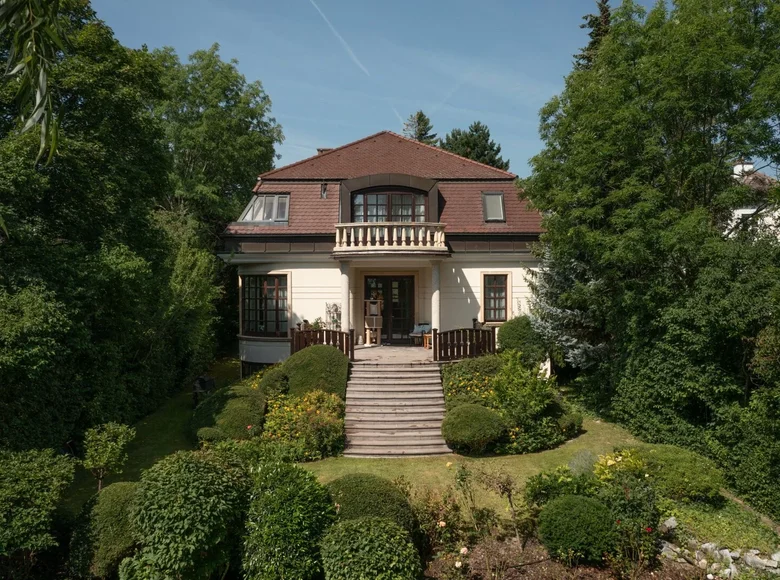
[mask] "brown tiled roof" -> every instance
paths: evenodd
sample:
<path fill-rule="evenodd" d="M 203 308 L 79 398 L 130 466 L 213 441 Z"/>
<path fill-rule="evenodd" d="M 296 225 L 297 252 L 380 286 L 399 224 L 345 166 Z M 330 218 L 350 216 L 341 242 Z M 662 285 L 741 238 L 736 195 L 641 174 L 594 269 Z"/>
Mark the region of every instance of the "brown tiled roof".
<path fill-rule="evenodd" d="M 756 171 L 752 171 L 739 177 L 738 179 L 742 184 L 747 186 L 760 193 L 765 193 L 777 185 L 777 180 L 764 173 Z"/>
<path fill-rule="evenodd" d="M 321 198 L 321 183 L 290 183 L 268 182 L 255 188 L 255 192 L 268 193 L 290 193 L 289 221 L 287 226 L 252 225 L 248 223 L 236 222 L 228 224 L 225 233 L 235 235 L 240 234 L 259 235 L 276 234 L 280 235 L 299 234 L 335 234 L 335 225 L 338 221 L 339 193 L 339 183 L 327 183 L 326 199 Z"/>
<path fill-rule="evenodd" d="M 439 148 L 424 144 L 389 131 L 383 131 L 359 140 L 283 167 L 265 173 L 260 176 L 262 180 L 326 179 L 331 180 L 347 179 L 375 174 L 396 173 L 434 179 L 515 179 L 514 174 L 456 155 Z"/>
<path fill-rule="evenodd" d="M 444 206 L 440 211 L 440 222 L 446 224 L 445 234 L 458 233 L 494 233 L 499 234 L 542 233 L 541 215 L 528 207 L 528 201 L 519 199 L 517 186 L 511 182 L 486 183 L 472 182 L 439 182 L 439 190 L 445 201 Z M 503 192 L 506 222 L 492 222 L 488 223 L 484 222 L 482 195 L 484 191 Z"/>

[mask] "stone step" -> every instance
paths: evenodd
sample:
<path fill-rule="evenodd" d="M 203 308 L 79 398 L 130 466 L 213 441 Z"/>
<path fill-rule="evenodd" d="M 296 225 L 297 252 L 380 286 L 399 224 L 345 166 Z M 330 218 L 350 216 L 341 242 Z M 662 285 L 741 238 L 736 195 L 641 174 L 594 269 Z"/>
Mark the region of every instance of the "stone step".
<path fill-rule="evenodd" d="M 357 445 L 351 446 L 344 452 L 344 456 L 358 458 L 386 457 L 405 456 L 425 456 L 448 455 L 453 452 L 444 444 L 426 446 L 394 447 L 363 445 Z"/>
<path fill-rule="evenodd" d="M 418 403 L 406 404 L 388 404 L 363 401 L 356 404 L 347 404 L 346 413 L 348 417 L 352 414 L 356 416 L 374 414 L 406 414 L 418 416 L 421 415 L 429 415 L 433 413 L 441 413 L 443 415 L 445 408 L 444 404 L 432 404 L 422 405 Z"/>
<path fill-rule="evenodd" d="M 407 372 L 419 370 L 434 369 L 439 369 L 440 367 L 439 363 L 427 362 L 393 363 L 361 362 L 354 362 L 350 364 L 352 369 L 394 370 L 401 370 Z"/>
<path fill-rule="evenodd" d="M 424 383 L 413 385 L 384 385 L 362 384 L 363 383 L 354 384 L 350 383 L 347 389 L 347 393 L 356 392 L 381 392 L 390 393 L 393 395 L 400 395 L 407 392 L 429 392 L 441 394 L 442 390 L 441 386 L 437 384 L 428 384 Z"/>
<path fill-rule="evenodd" d="M 402 438 L 406 437 L 413 438 L 418 441 L 422 441 L 433 437 L 437 442 L 442 439 L 440 427 L 426 428 L 397 427 L 394 429 L 378 429 L 371 427 L 364 427 L 346 427 L 346 434 L 347 440 L 354 442 L 360 439 L 365 439 Z"/>
<path fill-rule="evenodd" d="M 423 369 L 415 370 L 393 369 L 389 370 L 375 369 L 353 369 L 350 373 L 350 377 L 393 377 L 401 379 L 414 379 L 420 377 L 431 377 L 440 378 L 441 375 L 439 369 Z"/>
<path fill-rule="evenodd" d="M 354 385 L 375 386 L 400 387 L 409 386 L 426 385 L 437 388 L 441 391 L 441 381 L 437 379 L 406 379 L 396 380 L 388 378 L 386 379 L 359 378 L 360 379 L 351 379 L 347 384 L 347 388 Z"/>
<path fill-rule="evenodd" d="M 408 429 L 412 430 L 421 429 L 430 429 L 441 430 L 442 418 L 440 417 L 430 420 L 400 420 L 394 416 L 390 419 L 386 420 L 382 419 L 354 419 L 347 421 L 345 425 L 347 430 L 354 429 L 364 429 L 376 431 L 396 431 L 402 429 Z"/>
<path fill-rule="evenodd" d="M 352 400 L 366 399 L 377 400 L 386 400 L 390 402 L 397 400 L 416 400 L 435 399 L 444 402 L 444 395 L 439 391 L 424 390 L 420 391 L 406 391 L 396 392 L 388 391 L 364 390 L 351 391 L 347 390 L 346 400 L 348 404 Z"/>
<path fill-rule="evenodd" d="M 347 445 L 369 445 L 377 447 L 400 446 L 407 446 L 412 447 L 430 445 L 445 445 L 444 441 L 440 435 L 430 435 L 417 437 L 400 435 L 398 436 L 376 436 L 372 437 L 354 436 L 347 436 Z"/>

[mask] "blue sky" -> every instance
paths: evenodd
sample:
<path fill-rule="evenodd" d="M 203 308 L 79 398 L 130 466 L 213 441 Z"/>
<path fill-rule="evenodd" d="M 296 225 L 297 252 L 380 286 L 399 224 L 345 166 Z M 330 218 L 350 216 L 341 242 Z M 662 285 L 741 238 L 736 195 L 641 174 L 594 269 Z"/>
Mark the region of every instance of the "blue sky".
<path fill-rule="evenodd" d="M 586 32 L 579 29 L 582 15 L 595 9 L 593 0 L 384 0 L 92 0 L 93 7 L 125 46 L 174 47 L 183 59 L 192 52 L 219 42 L 223 59 L 238 59 L 241 72 L 251 81 L 260 80 L 273 102 L 273 115 L 283 127 L 285 142 L 280 146 L 277 167 L 316 154 L 316 147 L 334 147 L 387 128 L 401 133 L 402 119 L 421 108 L 430 116 L 440 137 L 455 127 L 464 128 L 477 119 L 487 124 L 515 174 L 528 175 L 528 160 L 542 147 L 538 137 L 538 111 L 544 103 L 563 88 L 563 78 L 571 68 L 572 54 L 587 42 Z"/>

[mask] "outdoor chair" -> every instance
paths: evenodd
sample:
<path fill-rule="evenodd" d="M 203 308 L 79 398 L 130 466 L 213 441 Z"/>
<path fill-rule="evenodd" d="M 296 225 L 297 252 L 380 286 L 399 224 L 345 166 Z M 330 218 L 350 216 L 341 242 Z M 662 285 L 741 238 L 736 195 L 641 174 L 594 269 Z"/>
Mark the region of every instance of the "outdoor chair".
<path fill-rule="evenodd" d="M 415 341 L 422 345 L 422 340 L 424 335 L 431 332 L 431 323 L 418 323 L 409 334 L 410 340 L 410 344 L 415 344 Z"/>

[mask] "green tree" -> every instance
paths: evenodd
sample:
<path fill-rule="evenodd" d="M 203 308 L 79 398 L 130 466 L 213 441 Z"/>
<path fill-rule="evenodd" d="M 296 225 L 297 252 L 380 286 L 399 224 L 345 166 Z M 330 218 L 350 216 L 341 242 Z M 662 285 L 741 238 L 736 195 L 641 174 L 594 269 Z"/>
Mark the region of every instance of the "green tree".
<path fill-rule="evenodd" d="M 436 145 L 437 141 L 437 134 L 432 132 L 433 126 L 430 120 L 421 109 L 418 112 L 412 113 L 404 124 L 403 133 L 406 137 L 416 140 L 429 145 Z"/>
<path fill-rule="evenodd" d="M 509 161 L 500 157 L 501 147 L 490 138 L 490 132 L 487 126 L 478 121 L 471 124 L 467 130 L 454 129 L 441 140 L 440 145 L 443 149 L 464 157 L 504 170 L 509 170 Z"/>
<path fill-rule="evenodd" d="M 533 173 L 524 190 L 537 209 L 544 211 L 543 269 L 535 283 L 537 328 L 562 350 L 567 360 L 582 369 L 578 384 L 585 394 L 649 439 L 692 446 L 727 464 L 732 482 L 739 484 L 738 471 L 752 472 L 755 468 L 734 459 L 751 456 L 752 465 L 772 466 L 769 449 L 759 459 L 740 444 L 758 438 L 738 426 L 747 426 L 746 415 L 762 412 L 760 424 L 766 440 L 775 440 L 780 421 L 777 413 L 754 403 L 776 397 L 777 385 L 756 377 L 749 364 L 760 329 L 776 323 L 777 271 L 780 261 L 777 238 L 755 230 L 727 236 L 733 210 L 755 194 L 732 177 L 731 159 L 755 157 L 776 165 L 780 162 L 780 134 L 777 130 L 780 77 L 780 12 L 774 2 L 730 0 L 678 0 L 668 7 L 662 2 L 648 13 L 629 0 L 613 13 L 609 34 L 602 38 L 592 67 L 574 71 L 567 77 L 564 91 L 542 109 L 541 134 L 545 147 L 532 161 Z M 773 511 L 769 485 L 758 491 L 739 485 L 757 505 Z"/>
<path fill-rule="evenodd" d="M 609 5 L 609 0 L 597 0 L 598 14 L 589 14 L 583 17 L 584 23 L 580 25 L 580 29 L 589 29 L 588 35 L 590 39 L 588 45 L 575 55 L 575 68 L 580 70 L 591 68 L 599 47 L 604 37 L 609 33 L 611 18 L 611 9 Z"/>
<path fill-rule="evenodd" d="M 118 474 L 122 472 L 122 468 L 127 459 L 127 446 L 134 438 L 136 433 L 133 427 L 112 422 L 91 428 L 86 431 L 84 444 L 86 449 L 83 464 L 85 468 L 91 471 L 98 481 L 98 493 L 102 490 L 103 479 L 110 474 Z"/>

